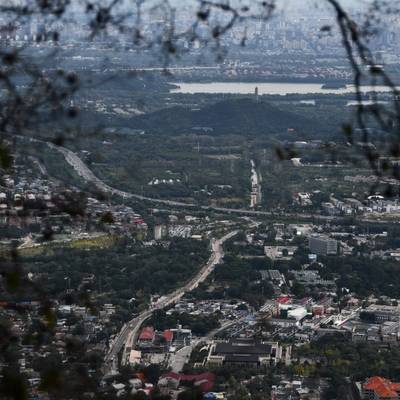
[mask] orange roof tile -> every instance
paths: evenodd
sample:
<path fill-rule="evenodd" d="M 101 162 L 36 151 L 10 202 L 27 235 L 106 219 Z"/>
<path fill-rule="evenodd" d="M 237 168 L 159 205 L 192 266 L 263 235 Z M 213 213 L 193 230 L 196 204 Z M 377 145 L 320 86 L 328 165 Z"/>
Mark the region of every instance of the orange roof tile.
<path fill-rule="evenodd" d="M 374 391 L 380 398 L 391 399 L 398 399 L 398 393 L 400 390 L 400 383 L 393 383 L 389 380 L 378 376 L 370 377 L 362 387 L 366 390 Z"/>

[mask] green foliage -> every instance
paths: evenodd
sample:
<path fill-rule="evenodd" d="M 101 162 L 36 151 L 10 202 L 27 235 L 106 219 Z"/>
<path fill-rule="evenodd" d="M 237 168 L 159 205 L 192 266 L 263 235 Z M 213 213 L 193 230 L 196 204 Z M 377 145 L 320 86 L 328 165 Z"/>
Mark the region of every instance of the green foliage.
<path fill-rule="evenodd" d="M 143 372 L 145 377 L 147 381 L 155 385 L 156 385 L 161 375 L 161 368 L 159 364 L 150 364 L 144 368 L 142 372 Z"/>
<path fill-rule="evenodd" d="M 100 222 L 104 223 L 105 224 L 110 224 L 114 223 L 114 218 L 111 212 L 107 212 L 103 214 L 102 214 L 100 218 Z"/>
<path fill-rule="evenodd" d="M 24 269 L 35 274 L 40 274 L 42 287 L 51 295 L 65 302 L 66 278 L 70 280 L 70 288 L 80 288 L 81 292 L 89 291 L 100 296 L 107 294 L 107 301 L 118 305 L 124 310 L 134 311 L 128 301 L 134 297 L 136 301 L 132 307 L 138 308 L 147 303 L 151 294 L 168 292 L 187 281 L 206 260 L 208 256 L 207 243 L 191 240 L 177 239 L 172 241 L 169 247 L 146 248 L 139 244 L 129 243 L 129 241 L 121 242 L 110 248 L 91 250 L 70 249 L 66 250 L 56 249 L 52 254 L 28 257 L 24 259 Z M 69 302 L 86 302 L 90 299 L 82 297 L 77 298 L 74 291 L 69 296 Z M 82 277 L 93 274 L 96 278 L 91 282 L 82 287 Z"/>
<path fill-rule="evenodd" d="M 316 126 L 315 121 L 311 121 L 300 115 L 297 115 L 291 112 L 281 110 L 268 103 L 260 102 L 256 102 L 252 99 L 246 98 L 235 100 L 228 100 L 207 106 L 198 111 L 192 111 L 186 108 L 180 107 L 176 107 L 172 109 L 165 109 L 149 114 L 136 117 L 131 122 L 135 128 L 145 129 L 151 132 L 162 133 L 168 132 L 181 133 L 189 131 L 194 127 L 209 127 L 213 128 L 214 134 L 259 134 L 263 135 L 285 131 L 289 128 L 294 128 L 302 130 L 315 130 Z"/>
<path fill-rule="evenodd" d="M 306 364 L 301 366 L 295 362 L 293 365 L 293 371 L 303 368 L 307 375 L 334 378 L 338 376 L 344 377 L 348 376 L 355 380 L 363 380 L 367 377 L 377 375 L 383 376 L 396 381 L 400 381 L 400 351 L 397 347 L 389 348 L 382 348 L 373 344 L 365 343 L 355 343 L 345 339 L 341 335 L 335 336 L 325 336 L 317 341 L 305 346 L 301 347 L 297 350 L 297 355 L 301 357 L 306 357 L 315 360 L 317 368 L 311 366 Z"/>
<path fill-rule="evenodd" d="M 176 327 L 179 324 L 186 328 L 190 328 L 195 335 L 203 336 L 212 330 L 218 328 L 220 325 L 217 316 L 213 315 L 204 316 L 198 315 L 193 315 L 186 313 L 177 313 L 175 312 L 168 316 L 163 310 L 158 310 L 154 312 L 152 318 L 148 322 L 148 324 L 153 326 L 159 330 L 163 330 Z"/>
<path fill-rule="evenodd" d="M 327 257 L 320 260 L 327 266 L 321 272 L 324 278 L 328 278 L 336 275 L 340 276 L 337 282 L 338 287 L 345 287 L 361 296 L 365 297 L 371 294 L 380 295 L 385 295 L 394 298 L 400 297 L 400 265 L 395 261 L 376 258 L 371 259 L 367 257 Z"/>
<path fill-rule="evenodd" d="M 177 400 L 201 400 L 203 399 L 203 395 L 200 389 L 196 388 L 190 388 L 192 389 L 188 389 L 178 394 Z"/>
<path fill-rule="evenodd" d="M 13 160 L 13 158 L 11 154 L 10 149 L 6 146 L 4 144 L 0 143 L 0 168 L 6 169 L 7 170 L 11 168 Z"/>
<path fill-rule="evenodd" d="M 271 298 L 273 294 L 273 289 L 269 282 L 265 281 L 261 281 L 261 274 L 246 260 L 230 255 L 226 255 L 224 258 L 224 263 L 218 266 L 214 271 L 215 282 L 221 285 L 225 288 L 225 295 L 231 298 L 241 299 L 253 306 L 259 306 L 265 302 L 265 300 Z"/>

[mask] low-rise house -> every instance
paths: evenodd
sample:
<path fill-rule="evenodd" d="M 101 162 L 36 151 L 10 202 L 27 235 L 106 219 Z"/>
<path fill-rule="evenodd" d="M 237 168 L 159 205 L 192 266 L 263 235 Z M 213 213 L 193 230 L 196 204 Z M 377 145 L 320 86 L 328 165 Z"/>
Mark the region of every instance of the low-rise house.
<path fill-rule="evenodd" d="M 144 347 L 150 345 L 154 342 L 155 336 L 155 332 L 153 327 L 144 327 L 140 333 L 139 336 L 138 340 L 138 344 L 140 347 Z"/>
<path fill-rule="evenodd" d="M 373 322 L 380 323 L 387 321 L 400 321 L 400 305 L 389 305 L 371 304 L 365 309 L 360 313 L 360 317 L 365 320 Z"/>

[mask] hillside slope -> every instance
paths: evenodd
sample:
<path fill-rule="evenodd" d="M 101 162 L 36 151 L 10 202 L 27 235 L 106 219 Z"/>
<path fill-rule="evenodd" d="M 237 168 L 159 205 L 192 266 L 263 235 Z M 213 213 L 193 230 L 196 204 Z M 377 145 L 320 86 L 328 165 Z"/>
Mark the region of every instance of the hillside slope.
<path fill-rule="evenodd" d="M 143 129 L 150 133 L 187 133 L 192 131 L 196 127 L 207 127 L 213 129 L 214 134 L 265 134 L 282 133 L 291 128 L 301 131 L 315 129 L 315 123 L 299 115 L 286 111 L 281 110 L 265 102 L 257 102 L 252 99 L 241 99 L 237 100 L 229 100 L 207 106 L 199 110 L 192 110 L 181 107 L 176 107 L 165 109 L 152 113 L 133 118 L 130 122 L 131 127 Z"/>

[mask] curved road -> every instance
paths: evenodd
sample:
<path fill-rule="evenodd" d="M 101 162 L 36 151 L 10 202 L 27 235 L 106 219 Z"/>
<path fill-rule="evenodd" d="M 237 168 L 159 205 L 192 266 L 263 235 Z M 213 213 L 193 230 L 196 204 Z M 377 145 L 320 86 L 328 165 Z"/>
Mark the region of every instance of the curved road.
<path fill-rule="evenodd" d="M 58 146 L 51 143 L 47 143 L 48 147 L 61 153 L 64 157 L 67 163 L 75 170 L 77 174 L 87 182 L 91 182 L 96 185 L 98 189 L 111 194 L 120 196 L 124 198 L 134 198 L 139 200 L 179 207 L 195 207 L 198 205 L 194 204 L 152 198 L 120 190 L 110 186 L 97 177 L 79 157 L 72 151 L 64 147 Z"/>
<path fill-rule="evenodd" d="M 59 152 L 63 155 L 67 163 L 75 170 L 78 175 L 86 181 L 95 184 L 97 188 L 112 195 L 117 195 L 123 198 L 132 198 L 143 201 L 175 207 L 190 208 L 228 213 L 252 216 L 275 216 L 278 214 L 267 211 L 258 211 L 246 209 L 235 209 L 212 206 L 202 206 L 195 203 L 187 203 L 163 199 L 152 198 L 129 192 L 126 192 L 112 187 L 97 177 L 79 157 L 76 153 L 64 147 L 55 145 L 51 143 L 33 139 L 29 139 L 33 141 L 45 144 L 50 148 Z M 314 218 L 330 221 L 334 219 L 341 219 L 337 217 L 325 216 L 321 215 L 280 213 L 279 216 L 288 217 L 300 217 L 304 219 Z"/>
<path fill-rule="evenodd" d="M 153 311 L 164 308 L 177 302 L 184 294 L 197 288 L 200 283 L 204 282 L 213 270 L 215 266 L 221 262 L 224 256 L 223 247 L 224 242 L 235 236 L 239 231 L 235 230 L 218 239 L 212 239 L 211 242 L 212 252 L 208 261 L 194 277 L 186 284 L 182 287 L 163 297 L 151 307 L 140 314 L 123 326 L 120 332 L 114 341 L 108 353 L 105 358 L 106 367 L 109 371 L 116 367 L 116 362 L 118 354 L 129 340 L 130 344 L 126 347 L 132 347 L 141 325 L 152 315 Z M 128 354 L 124 356 L 130 356 Z"/>
<path fill-rule="evenodd" d="M 193 203 L 188 203 L 148 197 L 117 189 L 110 186 L 97 177 L 79 157 L 72 151 L 64 147 L 55 145 L 49 142 L 29 137 L 14 135 L 17 138 L 43 144 L 56 151 L 60 152 L 64 157 L 66 161 L 76 172 L 76 173 L 86 181 L 94 184 L 102 191 L 125 198 L 133 198 L 144 201 L 175 207 L 198 209 L 205 211 L 214 211 L 232 214 L 236 214 L 246 216 L 255 216 L 264 217 L 262 216 L 293 218 L 297 218 L 304 220 L 316 219 L 329 222 L 334 221 L 341 221 L 347 219 L 339 216 L 329 216 L 313 213 L 314 214 L 296 213 L 287 213 L 283 212 L 279 213 L 266 211 L 259 211 L 247 209 L 236 209 L 212 206 L 203 206 Z M 376 220 L 372 221 L 386 223 L 384 220 Z M 361 219 L 366 222 L 370 222 L 368 218 Z"/>

